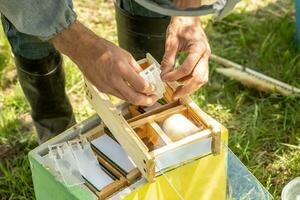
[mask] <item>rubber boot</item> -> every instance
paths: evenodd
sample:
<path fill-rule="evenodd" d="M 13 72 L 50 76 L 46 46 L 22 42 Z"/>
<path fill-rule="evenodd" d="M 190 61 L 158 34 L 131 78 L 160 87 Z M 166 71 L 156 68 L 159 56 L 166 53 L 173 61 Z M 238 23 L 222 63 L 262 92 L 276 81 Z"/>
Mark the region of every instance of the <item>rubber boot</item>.
<path fill-rule="evenodd" d="M 117 24 L 117 30 L 118 36 L 119 46 L 125 49 L 131 53 L 136 60 L 144 58 L 147 52 L 151 53 L 154 57 L 156 59 L 160 62 L 163 56 L 165 47 L 165 43 L 166 31 L 168 25 L 170 21 L 170 17 L 164 16 L 158 17 L 157 15 L 153 17 L 142 16 L 130 13 L 123 8 L 122 4 L 123 0 L 115 1 L 115 16 Z"/>
<path fill-rule="evenodd" d="M 36 60 L 29 60 L 17 55 L 15 55 L 17 70 L 19 81 L 26 97 L 30 104 L 32 118 L 38 134 L 39 142 L 42 143 L 54 136 L 62 132 L 69 127 L 75 124 L 75 119 L 73 114 L 71 105 L 67 97 L 65 90 L 65 76 L 62 64 L 62 56 L 57 52 L 42 59 Z"/>

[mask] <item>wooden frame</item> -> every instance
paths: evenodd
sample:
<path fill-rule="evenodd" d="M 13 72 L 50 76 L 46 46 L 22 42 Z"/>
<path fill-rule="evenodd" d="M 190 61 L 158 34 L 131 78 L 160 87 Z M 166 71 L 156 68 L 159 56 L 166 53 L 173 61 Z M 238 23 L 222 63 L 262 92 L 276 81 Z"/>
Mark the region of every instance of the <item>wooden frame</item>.
<path fill-rule="evenodd" d="M 130 119 L 125 119 L 120 110 L 110 102 L 109 97 L 105 94 L 98 91 L 90 82 L 86 80 L 85 83 L 87 97 L 93 107 L 117 140 L 126 150 L 141 172 L 144 177 L 151 183 L 156 175 L 156 157 L 168 152 L 169 151 L 176 151 L 177 148 L 187 147 L 200 141 L 211 137 L 211 153 L 218 154 L 220 153 L 221 137 L 221 125 L 216 121 L 204 112 L 188 97 L 181 98 L 177 101 L 172 101 L 172 95 L 177 85 L 174 83 L 168 83 L 166 86 L 166 91 L 164 94 L 164 99 L 167 103 L 167 104 L 148 112 L 139 115 L 135 112 L 135 116 Z M 203 130 L 177 141 L 172 141 L 161 129 L 157 122 L 173 113 L 185 113 L 186 116 L 196 122 Z M 146 125 L 148 126 L 147 131 L 154 131 L 165 145 L 164 146 L 153 150 L 149 149 L 135 131 L 136 128 Z M 145 62 L 153 63 L 154 62 L 158 63 L 147 53 L 147 58 L 137 62 L 141 65 Z"/>
<path fill-rule="evenodd" d="M 141 174 L 137 168 L 133 169 L 129 173 L 125 175 L 109 161 L 102 156 L 103 155 L 98 154 L 96 150 L 92 147 L 93 150 L 97 158 L 98 162 L 110 172 L 113 176 L 117 178 L 114 182 L 106 186 L 100 191 L 98 191 L 95 187 L 88 183 L 85 184 L 100 198 L 98 199 L 105 199 L 110 196 L 114 194 L 116 192 L 135 182 L 138 178 L 140 178 Z M 105 128 L 104 124 L 102 124 L 85 133 L 82 137 L 86 137 L 88 141 L 91 141 L 105 134 Z"/>
<path fill-rule="evenodd" d="M 97 153 L 93 147 L 92 148 L 94 151 L 100 164 L 101 164 L 108 169 L 111 173 L 117 177 L 125 176 L 125 179 L 126 177 L 128 183 L 133 183 L 136 179 L 140 177 L 140 173 L 138 169 L 136 168 L 132 170 L 127 174 L 125 174 L 121 172 L 112 164 L 106 159 L 102 156 Z M 102 124 L 98 126 L 86 133 L 85 133 L 84 137 L 86 137 L 88 141 L 91 141 L 105 134 L 105 128 L 104 124 Z"/>

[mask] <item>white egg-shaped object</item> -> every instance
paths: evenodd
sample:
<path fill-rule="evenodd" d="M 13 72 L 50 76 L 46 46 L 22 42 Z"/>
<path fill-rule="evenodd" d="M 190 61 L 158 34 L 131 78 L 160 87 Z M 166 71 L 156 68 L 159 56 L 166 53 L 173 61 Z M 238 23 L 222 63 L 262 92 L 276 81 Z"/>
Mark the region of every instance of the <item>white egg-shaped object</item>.
<path fill-rule="evenodd" d="M 163 130 L 171 139 L 175 141 L 192 134 L 198 132 L 196 131 L 200 129 L 197 126 L 183 115 L 181 114 L 174 114 L 166 118 L 162 124 L 162 128 Z"/>

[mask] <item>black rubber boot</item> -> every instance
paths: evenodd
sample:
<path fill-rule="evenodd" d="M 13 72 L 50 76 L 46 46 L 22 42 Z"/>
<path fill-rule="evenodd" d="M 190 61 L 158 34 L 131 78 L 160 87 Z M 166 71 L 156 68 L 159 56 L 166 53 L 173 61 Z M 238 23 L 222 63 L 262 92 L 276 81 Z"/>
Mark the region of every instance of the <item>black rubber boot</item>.
<path fill-rule="evenodd" d="M 29 60 L 17 55 L 15 55 L 19 81 L 26 97 L 30 104 L 32 112 L 31 113 L 38 135 L 40 144 L 54 136 L 62 132 L 69 127 L 75 124 L 75 119 L 73 114 L 71 105 L 65 93 L 65 76 L 62 64 L 62 56 L 57 52 L 39 60 Z"/>
<path fill-rule="evenodd" d="M 170 17 L 165 16 L 157 17 L 150 17 L 133 14 L 123 8 L 122 4 L 123 0 L 115 1 L 116 18 L 118 38 L 119 42 L 119 46 L 125 49 L 131 53 L 136 60 L 144 58 L 146 53 L 149 52 L 160 62 L 164 54 L 165 44 L 166 30 L 170 20 Z"/>

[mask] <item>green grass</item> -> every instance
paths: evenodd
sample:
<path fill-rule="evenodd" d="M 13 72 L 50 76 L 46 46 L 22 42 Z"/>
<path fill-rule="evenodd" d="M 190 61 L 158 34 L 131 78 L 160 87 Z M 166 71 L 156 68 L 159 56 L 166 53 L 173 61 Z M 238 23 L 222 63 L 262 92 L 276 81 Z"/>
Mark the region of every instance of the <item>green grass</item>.
<path fill-rule="evenodd" d="M 276 199 L 279 199 L 281 190 L 286 183 L 293 178 L 300 175 L 300 97 L 284 97 L 274 94 L 266 94 L 246 87 L 215 72 L 215 68 L 219 66 L 211 61 L 210 70 L 210 82 L 202 89 L 195 93 L 193 97 L 204 110 L 220 121 L 228 128 L 230 133 L 229 146 L 233 151 Z M 232 14 L 220 22 L 212 22 L 210 18 L 206 18 L 205 22 L 207 34 L 209 38 L 213 53 L 219 55 L 293 85 L 300 88 L 300 66 L 299 53 L 295 51 L 293 43 L 294 39 L 294 13 L 292 0 L 272 0 L 256 1 L 244 0 Z M 32 199 L 34 194 L 32 184 L 27 153 L 37 145 L 36 138 L 29 113 L 29 107 L 17 81 L 16 74 L 8 43 L 1 31 L 0 36 L 0 171 L 0 199 Z M 74 0 L 81 21 L 94 30 L 100 35 L 116 43 L 116 35 L 113 8 L 111 1 L 98 0 L 94 2 L 83 0 Z M 78 121 L 82 120 L 91 115 L 93 111 L 84 98 L 84 93 L 81 83 L 82 77 L 74 65 L 66 58 L 67 88 Z M 98 12 L 104 8 L 105 12 Z"/>

